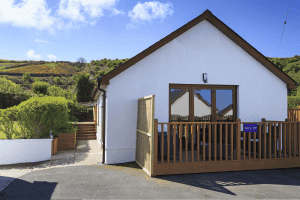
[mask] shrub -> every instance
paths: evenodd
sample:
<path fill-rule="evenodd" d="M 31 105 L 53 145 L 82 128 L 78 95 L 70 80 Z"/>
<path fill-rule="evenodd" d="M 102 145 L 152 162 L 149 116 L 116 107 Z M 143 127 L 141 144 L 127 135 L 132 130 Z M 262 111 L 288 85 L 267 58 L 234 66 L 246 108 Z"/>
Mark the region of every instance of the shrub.
<path fill-rule="evenodd" d="M 57 84 L 61 83 L 61 79 L 59 77 L 55 77 L 54 80 L 55 83 Z"/>
<path fill-rule="evenodd" d="M 101 68 L 99 66 L 95 66 L 94 69 L 96 71 L 97 71 Z"/>
<path fill-rule="evenodd" d="M 49 86 L 49 84 L 45 82 L 37 81 L 38 82 L 34 82 L 32 85 L 32 91 L 37 94 L 41 94 L 46 95 L 47 93 L 47 89 Z"/>
<path fill-rule="evenodd" d="M 35 78 L 34 79 L 35 82 L 39 82 L 41 80 L 37 77 Z"/>
<path fill-rule="evenodd" d="M 30 73 L 31 72 L 27 72 L 23 74 L 23 81 L 25 82 L 29 82 L 30 78 L 31 80 Z"/>

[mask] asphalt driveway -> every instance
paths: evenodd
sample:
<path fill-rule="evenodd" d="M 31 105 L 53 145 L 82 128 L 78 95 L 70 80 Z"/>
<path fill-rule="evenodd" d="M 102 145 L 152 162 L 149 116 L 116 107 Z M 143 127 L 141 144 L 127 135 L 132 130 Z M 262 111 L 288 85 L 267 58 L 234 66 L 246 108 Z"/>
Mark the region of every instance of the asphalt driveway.
<path fill-rule="evenodd" d="M 250 198 L 257 199 L 300 199 L 300 168 L 280 169 L 249 171 L 197 174 L 160 176 L 153 178 L 149 177 L 135 162 L 116 165 L 92 165 L 72 166 L 35 170 L 21 176 L 13 181 L 3 190 L 0 199 L 100 199 L 104 198 L 127 199 L 194 199 L 209 198 L 242 199 Z"/>

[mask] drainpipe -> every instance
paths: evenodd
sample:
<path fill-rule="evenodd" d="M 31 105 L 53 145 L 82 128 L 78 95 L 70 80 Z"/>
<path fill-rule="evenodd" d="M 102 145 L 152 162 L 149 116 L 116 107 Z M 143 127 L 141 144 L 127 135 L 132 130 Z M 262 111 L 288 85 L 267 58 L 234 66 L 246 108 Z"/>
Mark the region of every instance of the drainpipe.
<path fill-rule="evenodd" d="M 105 164 L 105 114 L 106 100 L 105 102 L 106 96 L 106 91 L 100 88 L 100 84 L 102 79 L 102 77 L 97 77 L 98 84 L 98 88 L 97 89 L 101 91 L 102 93 L 103 91 L 103 97 L 102 104 L 101 109 L 102 107 L 102 131 L 101 135 L 102 133 L 103 147 L 103 159 L 102 164 Z"/>

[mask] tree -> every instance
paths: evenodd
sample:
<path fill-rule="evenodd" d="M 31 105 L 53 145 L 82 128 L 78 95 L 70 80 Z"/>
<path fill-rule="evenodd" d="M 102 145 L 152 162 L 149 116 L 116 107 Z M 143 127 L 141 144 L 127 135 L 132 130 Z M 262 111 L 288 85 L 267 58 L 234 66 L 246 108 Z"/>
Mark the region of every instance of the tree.
<path fill-rule="evenodd" d="M 79 58 L 78 58 L 76 62 L 78 63 L 80 67 L 81 67 L 85 66 L 86 60 L 85 58 L 81 57 Z"/>
<path fill-rule="evenodd" d="M 82 73 L 78 73 L 74 78 L 75 81 L 77 85 L 77 98 L 78 102 L 88 102 L 92 100 L 91 97 L 92 92 L 95 86 L 95 80 L 89 80 L 90 74 L 88 73 L 84 74 Z"/>

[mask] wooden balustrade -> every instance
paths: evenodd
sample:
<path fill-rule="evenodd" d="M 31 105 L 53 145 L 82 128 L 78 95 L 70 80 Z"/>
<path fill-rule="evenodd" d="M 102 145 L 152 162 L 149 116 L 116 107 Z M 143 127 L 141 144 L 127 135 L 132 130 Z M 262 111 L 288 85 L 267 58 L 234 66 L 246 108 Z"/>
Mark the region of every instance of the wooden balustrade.
<path fill-rule="evenodd" d="M 262 122 L 242 122 L 238 118 L 236 122 L 179 122 L 159 123 L 154 119 L 154 170 L 156 175 L 175 174 L 194 173 L 224 171 L 232 171 L 262 169 L 268 169 L 276 167 L 283 168 L 289 167 L 284 159 L 292 159 L 293 163 L 290 167 L 300 166 L 299 152 L 300 136 L 299 138 L 300 128 L 300 122 L 292 121 L 288 119 L 284 121 L 266 121 L 263 117 Z M 256 124 L 258 128 L 257 132 L 245 132 L 240 128 L 246 124 Z"/>

